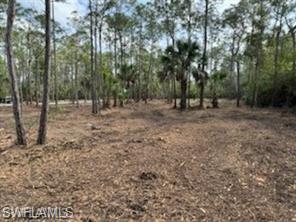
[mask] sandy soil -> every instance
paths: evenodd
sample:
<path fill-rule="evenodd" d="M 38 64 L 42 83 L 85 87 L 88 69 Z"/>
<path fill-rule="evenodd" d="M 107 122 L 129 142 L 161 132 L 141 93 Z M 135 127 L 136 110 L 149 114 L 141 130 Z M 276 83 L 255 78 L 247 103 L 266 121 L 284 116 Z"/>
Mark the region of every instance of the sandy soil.
<path fill-rule="evenodd" d="M 129 105 L 124 108 L 104 111 L 100 117 L 91 115 L 89 105 L 78 109 L 70 106 L 65 106 L 58 111 L 51 111 L 49 119 L 48 144 L 44 146 L 35 146 L 38 109 L 31 107 L 24 107 L 25 121 L 31 144 L 26 148 L 13 146 L 14 136 L 13 119 L 9 108 L 0 107 L 0 204 L 7 206 L 31 206 L 37 207 L 60 206 L 71 206 L 74 210 L 74 218 L 68 221 L 94 222 L 99 221 L 254 221 L 296 221 L 296 116 L 285 111 L 262 109 L 235 108 L 226 103 L 221 109 L 192 110 L 181 113 L 163 102 L 158 101 L 147 104 L 137 104 Z"/>

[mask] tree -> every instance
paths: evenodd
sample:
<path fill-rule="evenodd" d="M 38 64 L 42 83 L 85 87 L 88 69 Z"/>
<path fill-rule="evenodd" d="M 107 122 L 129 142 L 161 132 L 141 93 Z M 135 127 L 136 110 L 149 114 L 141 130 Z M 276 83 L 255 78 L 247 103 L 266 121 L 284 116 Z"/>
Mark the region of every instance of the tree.
<path fill-rule="evenodd" d="M 9 92 L 9 83 L 10 83 L 9 79 L 7 75 L 7 66 L 5 61 L 3 60 L 5 59 L 0 58 L 0 97 L 5 97 Z"/>
<path fill-rule="evenodd" d="M 212 107 L 215 108 L 219 108 L 219 107 L 218 96 L 219 98 L 218 91 L 219 91 L 218 89 L 222 82 L 226 77 L 227 76 L 226 72 L 223 72 L 223 70 L 219 71 L 215 70 L 215 72 L 211 75 L 210 80 L 210 85 L 212 96 Z"/>
<path fill-rule="evenodd" d="M 145 37 L 147 40 L 147 45 L 149 45 L 149 53 L 148 51 L 149 56 L 147 64 L 148 64 L 148 69 L 145 73 L 145 79 L 144 77 L 145 83 L 145 87 L 144 98 L 146 104 L 149 97 L 151 84 L 151 81 L 153 77 L 154 64 L 155 62 L 154 57 L 155 53 L 156 43 L 160 36 L 158 33 L 159 33 L 160 28 L 159 24 L 156 19 L 156 15 L 154 6 L 153 5 L 148 3 L 144 14 L 145 28 L 146 32 L 145 33 Z"/>
<path fill-rule="evenodd" d="M 93 8 L 93 4 L 92 0 L 89 0 L 89 8 L 90 26 L 90 46 L 91 44 L 90 51 L 90 57 L 91 75 L 92 80 L 91 87 L 92 106 L 92 112 L 93 114 L 97 114 L 98 112 L 98 107 L 97 88 L 97 79 L 95 75 L 94 64 L 95 60 L 94 59 L 94 31 L 93 12 L 94 14 Z"/>
<path fill-rule="evenodd" d="M 162 69 L 158 74 L 158 76 L 161 82 L 163 83 L 168 82 L 172 80 L 175 82 L 175 78 L 176 78 L 175 74 L 176 66 L 176 60 L 172 57 L 173 55 L 166 50 L 165 54 L 161 56 Z M 177 108 L 177 97 L 176 93 L 175 84 L 174 85 L 174 98 L 175 100 L 174 105 L 174 109 Z"/>
<path fill-rule="evenodd" d="M 169 0 L 171 1 L 165 0 L 167 1 L 157 1 L 155 2 L 158 15 L 161 25 L 163 28 L 165 36 L 166 34 L 167 47 L 171 44 L 174 48 L 175 46 L 175 41 L 178 24 L 177 25 L 178 20 L 181 15 L 185 15 L 183 13 L 184 11 L 180 9 L 182 4 L 182 6 L 187 5 L 179 1 Z M 174 108 L 177 108 L 177 102 L 176 81 L 176 75 L 174 72 L 170 73 L 170 78 L 167 79 L 168 82 L 172 82 L 173 88 Z"/>
<path fill-rule="evenodd" d="M 105 93 L 104 91 L 105 87 L 104 80 L 102 71 L 103 69 L 103 63 L 102 44 L 102 38 L 103 26 L 105 22 L 107 14 L 108 11 L 112 9 L 113 6 L 114 8 L 115 2 L 116 1 L 110 0 L 102 0 L 98 1 L 98 0 L 96 2 L 96 8 L 95 15 L 96 17 L 95 22 L 95 26 L 97 26 L 99 27 L 95 29 L 95 33 L 96 32 L 98 28 L 99 40 L 99 73 L 100 95 L 102 96 L 103 100 L 103 106 L 105 106 Z M 96 74 L 97 72 L 97 64 L 96 63 L 95 69 Z M 94 61 L 97 63 L 97 59 Z"/>
<path fill-rule="evenodd" d="M 46 141 L 47 127 L 47 123 L 49 104 L 49 74 L 50 70 L 51 48 L 51 24 L 50 20 L 51 12 L 51 7 L 50 0 L 45 0 L 45 61 L 43 81 L 43 95 L 41 111 L 39 126 L 37 142 L 37 144 L 44 144 Z"/>
<path fill-rule="evenodd" d="M 6 35 L 5 37 L 6 49 L 7 59 L 7 63 L 10 80 L 12 97 L 13 99 L 13 111 L 15 122 L 16 127 L 17 143 L 19 145 L 27 145 L 26 134 L 23 124 L 21 111 L 20 100 L 19 92 L 18 79 L 16 75 L 14 65 L 14 61 L 12 49 L 12 34 L 13 26 L 15 15 L 15 9 L 16 1 L 14 0 L 9 0 L 8 4 L 7 17 Z"/>
<path fill-rule="evenodd" d="M 207 52 L 208 34 L 208 23 L 209 5 L 209 0 L 205 0 L 205 5 L 204 22 L 204 41 L 203 39 L 204 45 L 202 59 L 202 70 L 204 73 L 206 68 L 207 62 Z M 199 105 L 202 109 L 204 106 L 204 95 L 205 81 L 202 77 L 200 85 L 200 103 Z"/>
<path fill-rule="evenodd" d="M 235 76 L 234 75 L 235 71 L 235 65 L 236 67 L 236 106 L 238 107 L 240 106 L 241 94 L 241 81 L 240 68 L 241 64 L 240 63 L 241 57 L 240 52 L 242 43 L 246 28 L 245 21 L 245 14 L 247 13 L 249 4 L 244 0 L 243 0 L 238 3 L 238 5 L 232 7 L 224 12 L 224 25 L 225 25 L 229 26 L 232 30 L 232 40 L 230 52 L 231 52 L 230 71 L 231 75 Z"/>
<path fill-rule="evenodd" d="M 65 2 L 65 0 L 51 0 L 52 2 L 52 31 L 53 49 L 53 62 L 51 71 L 52 71 L 54 78 L 54 97 L 56 109 L 57 109 L 58 105 L 58 88 L 57 71 L 57 63 L 56 42 L 56 29 L 55 12 L 55 5 L 54 3 L 55 1 L 60 2 Z"/>
<path fill-rule="evenodd" d="M 109 0 L 88 0 L 89 11 L 84 15 L 79 15 L 80 12 L 72 13 L 68 25 L 72 26 L 70 32 L 62 32 L 54 11 L 54 5 L 64 0 L 50 0 L 51 6 L 52 40 L 53 48 L 51 68 L 52 81 L 48 82 L 51 88 L 50 98 L 57 104 L 59 99 L 70 99 L 77 104 L 80 97 L 92 99 L 92 113 L 100 112 L 101 99 L 104 107 L 110 107 L 112 97 L 116 106 L 119 98 L 121 105 L 124 99 L 129 101 L 133 98 L 135 102 L 156 98 L 165 98 L 176 107 L 180 92 L 186 88 L 186 106 L 190 103 L 192 80 L 195 79 L 197 94 L 200 98 L 199 107 L 203 106 L 205 96 L 214 97 L 214 85 L 222 86 L 220 95 L 236 100 L 237 106 L 243 101 L 252 106 L 269 105 L 292 105 L 296 103 L 296 91 L 295 87 L 296 75 L 296 46 L 295 9 L 296 5 L 294 0 L 281 1 L 277 0 L 240 0 L 222 12 L 218 10 L 219 0 L 167 0 L 155 1 L 123 0 L 119 1 Z M 20 103 L 25 102 L 29 105 L 33 100 L 39 105 L 43 87 L 45 64 L 43 60 L 44 48 L 44 34 L 42 30 L 45 23 L 44 15 L 33 9 L 24 7 L 20 4 L 15 6 L 18 14 L 13 37 L 14 44 L 15 72 L 20 86 L 19 91 Z M 189 45 L 193 42 L 201 42 L 201 55 L 190 62 L 188 67 L 184 66 L 186 53 L 183 58 L 179 58 L 177 42 L 177 38 L 185 38 Z M 3 58 L 0 73 L 1 96 L 7 96 L 7 73 L 2 71 L 4 62 Z M 6 0 L 0 0 L 0 34 L 4 31 L 3 25 L 5 9 L 7 5 Z M 230 73 L 225 80 L 215 84 L 212 76 L 222 70 Z M 174 48 L 175 53 L 163 52 L 163 47 Z M 183 84 L 184 78 L 188 84 Z"/>
<path fill-rule="evenodd" d="M 180 41 L 179 39 L 176 43 L 176 47 L 170 46 L 167 48 L 165 53 L 169 60 L 174 64 L 176 64 L 176 67 L 177 79 L 180 83 L 181 93 L 181 97 L 180 106 L 181 110 L 182 110 L 186 109 L 187 105 L 186 106 L 187 85 L 187 80 L 188 76 L 187 73 L 192 62 L 196 59 L 199 54 L 199 48 L 196 42 Z M 171 61 L 175 59 L 175 62 Z"/>
<path fill-rule="evenodd" d="M 272 2 L 272 6 L 274 10 L 275 14 L 275 33 L 276 31 L 275 38 L 275 43 L 274 62 L 274 66 L 273 85 L 272 104 L 274 106 L 278 105 L 277 104 L 276 98 L 277 94 L 278 91 L 277 86 L 279 71 L 280 48 L 280 40 L 281 34 L 283 27 L 283 22 L 285 15 L 287 11 L 287 6 L 285 2 L 283 1 L 277 0 L 273 0 Z"/>
<path fill-rule="evenodd" d="M 256 14 L 257 14 L 259 18 L 257 21 L 255 16 L 253 17 L 254 21 L 253 22 L 257 32 L 254 34 L 255 40 L 255 49 L 256 47 L 255 56 L 255 69 L 253 83 L 252 96 L 251 107 L 257 106 L 258 102 L 258 92 L 259 86 L 258 88 L 259 82 L 259 75 L 263 65 L 263 39 L 266 26 L 267 7 L 265 5 L 265 0 L 261 0 L 254 6 L 258 6 L 259 4 L 258 10 L 256 7 Z"/>
<path fill-rule="evenodd" d="M 292 64 L 293 62 L 292 71 L 292 86 L 295 86 L 289 88 L 288 105 L 291 105 L 291 101 L 296 94 L 296 88 L 295 90 L 296 80 L 296 19 L 295 15 L 296 5 L 293 1 L 289 1 L 288 6 L 288 7 L 285 19 L 288 27 L 290 36 L 291 36 L 292 42 L 293 51 L 292 52 Z"/>

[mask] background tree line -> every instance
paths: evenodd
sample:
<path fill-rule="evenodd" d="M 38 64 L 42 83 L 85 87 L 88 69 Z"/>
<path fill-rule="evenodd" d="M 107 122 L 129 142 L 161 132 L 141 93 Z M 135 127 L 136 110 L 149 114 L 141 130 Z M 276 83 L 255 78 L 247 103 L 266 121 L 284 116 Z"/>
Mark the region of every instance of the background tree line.
<path fill-rule="evenodd" d="M 145 3 L 134 0 L 88 0 L 85 16 L 74 12 L 69 20 L 68 29 L 57 22 L 55 15 L 56 4 L 66 4 L 67 0 L 63 1 L 45 0 L 50 10 L 50 27 L 46 30 L 47 16 L 34 9 L 23 8 L 20 4 L 16 4 L 16 19 L 12 37 L 15 70 L 19 92 L 20 104 L 31 104 L 40 105 L 47 91 L 49 100 L 54 101 L 57 109 L 60 100 L 70 99 L 79 108 L 79 100 L 92 100 L 92 113 L 99 113 L 101 109 L 125 104 L 131 101 L 137 102 L 143 100 L 147 103 L 151 98 L 165 98 L 177 108 L 185 109 L 191 106 L 191 99 L 199 98 L 199 108 L 204 107 L 204 97 L 211 99 L 213 107 L 218 107 L 218 97 L 236 99 L 238 107 L 242 100 L 252 107 L 273 106 L 294 106 L 296 102 L 296 0 L 241 0 L 223 11 L 221 9 L 221 2 L 214 0 L 152 0 Z M 0 98 L 11 93 L 7 67 L 8 62 L 5 56 L 0 56 Z M 0 0 L 0 31 L 2 37 L 8 31 L 5 26 L 8 1 Z M 1 55 L 5 55 L 5 37 L 0 42 Z M 49 52 L 45 48 L 47 36 L 51 41 Z M 43 58 L 49 53 L 50 61 Z M 46 69 L 49 73 L 47 81 Z"/>

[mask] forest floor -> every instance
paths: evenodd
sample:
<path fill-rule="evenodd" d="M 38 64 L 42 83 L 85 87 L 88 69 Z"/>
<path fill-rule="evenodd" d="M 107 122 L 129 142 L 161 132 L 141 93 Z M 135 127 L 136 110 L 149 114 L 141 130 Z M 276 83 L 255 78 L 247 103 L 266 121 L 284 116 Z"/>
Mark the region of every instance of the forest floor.
<path fill-rule="evenodd" d="M 14 123 L 9 107 L 0 108 L 0 205 L 19 207 L 23 206 L 36 207 L 74 207 L 74 218 L 68 221 L 94 222 L 99 221 L 211 221 L 296 221 L 296 115 L 283 110 L 238 108 L 226 101 L 220 109 L 192 110 L 181 112 L 173 109 L 162 101 L 152 101 L 147 104 L 130 104 L 123 108 L 116 108 L 103 111 L 101 117 L 90 115 L 90 106 L 79 107 L 64 106 L 57 111 L 52 111 L 49 116 L 48 141 L 47 145 L 41 146 L 34 145 L 38 122 L 38 109 L 33 107 L 24 107 L 25 124 L 31 144 L 27 148 L 13 147 L 14 135 Z"/>

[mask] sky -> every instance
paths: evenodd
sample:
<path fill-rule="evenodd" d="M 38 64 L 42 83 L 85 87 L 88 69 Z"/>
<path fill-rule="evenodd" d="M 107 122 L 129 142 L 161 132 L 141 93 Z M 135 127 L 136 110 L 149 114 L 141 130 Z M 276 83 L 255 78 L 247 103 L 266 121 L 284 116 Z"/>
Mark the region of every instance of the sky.
<path fill-rule="evenodd" d="M 72 17 L 72 13 L 73 11 L 77 11 L 79 15 L 85 15 L 87 11 L 87 0 L 66 0 L 66 3 L 62 3 L 56 2 L 55 5 L 55 15 L 56 19 L 62 26 L 67 27 L 68 19 Z M 44 9 L 44 0 L 17 0 L 18 3 L 25 7 L 35 9 L 40 12 L 45 10 Z"/>
<path fill-rule="evenodd" d="M 87 8 L 88 0 L 66 0 L 66 3 L 60 3 L 56 2 L 55 5 L 55 13 L 56 19 L 62 26 L 67 27 L 68 19 L 72 17 L 71 13 L 74 11 L 78 11 L 78 15 L 84 16 L 87 12 Z M 25 7 L 35 9 L 40 12 L 45 10 L 44 9 L 44 0 L 17 0 L 18 3 Z M 226 8 L 228 8 L 231 4 L 235 4 L 240 0 L 221 0 L 219 1 L 223 3 L 220 3 L 218 9 L 222 11 Z M 138 0 L 144 2 L 150 1 L 148 0 Z"/>

